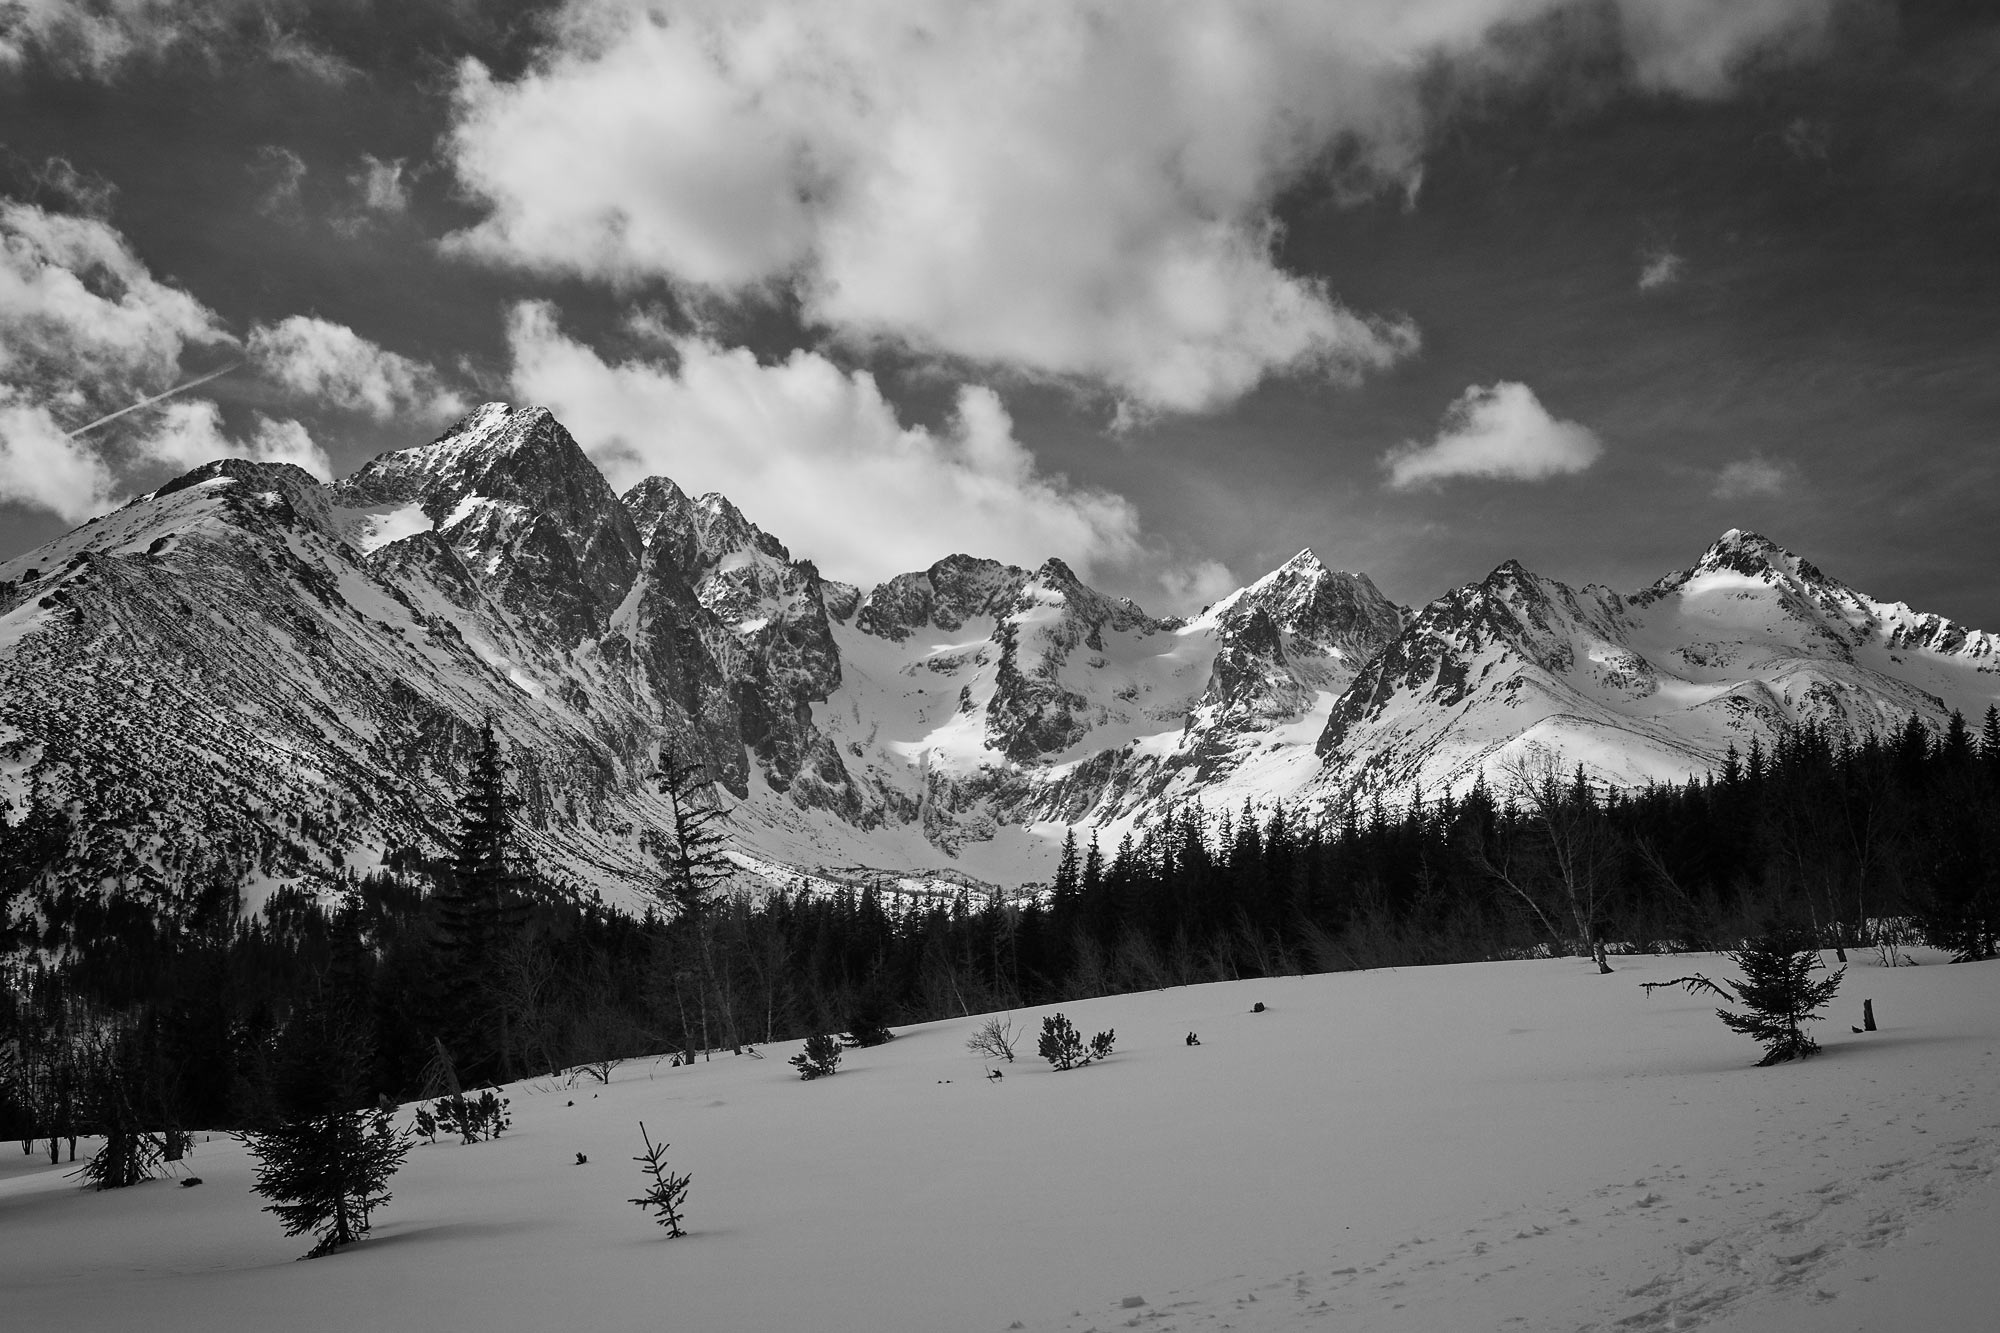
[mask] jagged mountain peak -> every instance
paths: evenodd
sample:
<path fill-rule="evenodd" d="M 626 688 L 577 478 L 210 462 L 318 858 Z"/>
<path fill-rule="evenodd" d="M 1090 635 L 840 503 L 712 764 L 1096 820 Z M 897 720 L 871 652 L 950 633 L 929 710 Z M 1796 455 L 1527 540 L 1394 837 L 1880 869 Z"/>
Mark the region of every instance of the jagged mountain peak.
<path fill-rule="evenodd" d="M 1308 547 L 1267 574 L 1214 605 L 1208 614 L 1225 623 L 1263 611 L 1289 632 L 1307 632 L 1360 621 L 1396 620 L 1398 627 L 1407 614 L 1390 602 L 1366 575 L 1331 569 Z"/>
<path fill-rule="evenodd" d="M 655 476 L 644 480 L 626 492 L 621 501 L 630 512 L 648 549 L 667 545 L 674 563 L 693 579 L 738 553 L 755 552 L 781 563 L 791 563 L 791 553 L 783 543 L 748 519 L 730 499 L 716 492 L 693 498 L 669 478 Z"/>
<path fill-rule="evenodd" d="M 516 408 L 504 402 L 488 402 L 472 410 L 429 443 L 381 454 L 333 486 L 337 503 L 352 507 L 417 501 L 434 521 L 440 521 L 465 499 L 475 497 L 538 507 L 599 510 L 618 506 L 612 489 L 570 434 L 545 407 Z"/>
<path fill-rule="evenodd" d="M 1642 607 L 1667 600 L 1686 601 L 1691 598 L 1739 598 L 1763 588 L 1759 595 L 1773 599 L 1789 618 L 1823 623 L 1826 629 L 1840 639 L 1865 630 L 1865 623 L 1875 617 L 1875 604 L 1811 562 L 1761 534 L 1734 527 L 1721 535 L 1691 567 L 1668 574 L 1630 598 L 1633 606 Z"/>
<path fill-rule="evenodd" d="M 874 588 L 861 603 L 854 622 L 863 632 L 900 643 L 919 627 L 930 625 L 952 632 L 962 627 L 966 621 L 981 616 L 1000 616 L 1010 607 L 1031 577 L 1026 570 L 993 560 L 954 553 L 924 570 L 898 575 Z"/>
<path fill-rule="evenodd" d="M 1707 550 L 1690 573 L 1719 570 L 1726 570 L 1758 576 L 1767 573 L 1791 576 L 1810 583 L 1829 583 L 1826 575 L 1809 561 L 1791 552 L 1759 533 L 1733 528 L 1724 533 Z"/>

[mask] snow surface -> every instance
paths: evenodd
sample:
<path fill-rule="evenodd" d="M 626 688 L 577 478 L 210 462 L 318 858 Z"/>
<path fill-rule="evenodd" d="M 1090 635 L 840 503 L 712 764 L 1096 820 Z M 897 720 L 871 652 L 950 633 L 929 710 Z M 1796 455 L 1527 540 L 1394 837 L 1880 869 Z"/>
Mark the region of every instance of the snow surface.
<path fill-rule="evenodd" d="M 1754 1045 L 1722 1028 L 1707 1001 L 1637 983 L 1730 968 L 1716 957 L 1623 957 L 1611 977 L 1568 959 L 1246 981 L 1114 997 L 1062 1006 L 1084 1033 L 1115 1027 L 1119 1049 L 1106 1063 L 1058 1075 L 1033 1058 L 1031 1037 L 1000 1083 L 963 1047 L 975 1018 L 907 1028 L 887 1047 L 849 1052 L 835 1078 L 802 1084 L 783 1063 L 797 1043 L 677 1070 L 649 1060 L 619 1066 L 610 1086 L 542 1080 L 511 1088 L 515 1130 L 492 1144 L 416 1146 L 370 1239 L 340 1255 L 307 1263 L 249 1191 L 250 1162 L 227 1138 L 203 1140 L 188 1165 L 206 1183 L 84 1194 L 41 1157 L 0 1157 L 0 1288 L 10 1329 L 351 1329 L 1046 1330 L 1515 1329 L 1935 1330 L 1987 1327 L 2000 1287 L 1990 1259 L 2000 1224 L 2000 965 L 1852 966 L 1814 1061 L 1756 1070 Z M 692 1179 L 688 1238 L 671 1242 L 634 1206 L 639 1119 Z M 1864 996 L 1874 1000 L 1882 1031 L 1850 1035 Z M 1013 1016 L 1030 1031 L 1045 1009 Z"/>
<path fill-rule="evenodd" d="M 395 541 L 433 530 L 434 524 L 417 501 L 405 503 L 335 511 L 338 520 L 348 527 L 353 542 L 363 553 L 371 553 Z"/>

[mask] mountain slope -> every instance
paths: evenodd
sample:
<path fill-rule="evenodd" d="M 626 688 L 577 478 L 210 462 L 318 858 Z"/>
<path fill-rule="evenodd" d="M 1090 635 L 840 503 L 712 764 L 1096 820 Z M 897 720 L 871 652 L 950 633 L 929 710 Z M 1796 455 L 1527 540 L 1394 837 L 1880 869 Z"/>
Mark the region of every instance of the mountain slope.
<path fill-rule="evenodd" d="M 1465 789 L 1480 773 L 1492 778 L 1511 758 L 1541 748 L 1603 781 L 1623 785 L 1682 779 L 1719 766 L 1728 749 L 1794 724 L 1811 723 L 1854 734 L 1895 730 L 1913 713 L 1938 728 L 1955 708 L 1975 720 L 2000 697 L 2000 638 L 1866 597 L 1757 534 L 1731 530 L 1694 565 L 1628 597 L 1595 586 L 1576 591 L 1510 563 L 1428 605 L 1334 707 L 1316 749 L 1327 765 L 1312 783 L 1315 793 Z"/>
<path fill-rule="evenodd" d="M 665 747 L 707 765 L 744 868 L 771 883 L 807 878 L 915 889 L 925 880 L 1011 884 L 1047 876 L 1065 828 L 1086 823 L 1109 837 L 1182 801 L 1224 806 L 1461 787 L 1520 752 L 1543 746 L 1613 782 L 1685 777 L 1715 765 L 1729 744 L 1797 720 L 1873 730 L 1983 710 L 2000 689 L 1996 638 L 1862 596 L 1757 536 L 1730 532 L 1695 565 L 1631 596 L 1567 587 L 1509 564 L 1411 614 L 1361 576 L 1327 569 L 1309 550 L 1190 619 L 1162 618 L 1091 588 L 1059 559 L 1031 571 L 960 553 L 866 591 L 826 578 L 722 495 L 690 496 L 664 477 L 618 495 L 546 410 L 487 403 L 430 443 L 382 455 L 331 486 L 285 465 L 210 463 L 0 570 L 0 815 L 33 799 L 68 807 L 78 828 L 64 880 L 73 888 L 159 893 L 210 876 L 260 887 L 370 868 L 401 851 L 439 852 L 477 729 L 490 717 L 512 754 L 529 850 L 558 882 L 632 903 L 655 881 L 664 807 L 646 779 Z"/>

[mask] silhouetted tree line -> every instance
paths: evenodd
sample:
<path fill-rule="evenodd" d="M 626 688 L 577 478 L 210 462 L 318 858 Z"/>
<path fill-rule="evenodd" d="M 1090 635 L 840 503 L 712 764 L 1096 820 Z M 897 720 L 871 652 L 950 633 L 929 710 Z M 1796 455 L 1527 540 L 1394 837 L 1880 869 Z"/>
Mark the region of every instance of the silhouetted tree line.
<path fill-rule="evenodd" d="M 1464 795 L 1314 812 L 1180 809 L 1111 847 L 1071 834 L 1052 885 L 1012 900 L 971 895 L 899 904 L 872 890 L 777 891 L 757 903 L 722 889 L 723 832 L 698 771 L 668 763 L 660 776 L 675 812 L 656 909 L 635 916 L 550 893 L 514 847 L 504 763 L 490 734 L 468 779 L 452 854 L 432 862 L 405 854 L 329 899 L 286 889 L 248 916 L 229 886 L 191 884 L 165 910 L 120 896 L 49 891 L 65 815 L 35 806 L 0 829 L 0 930 L 10 951 L 0 983 L 0 1135 L 48 1150 L 109 1129 L 273 1128 L 309 1106 L 316 1115 L 668 1051 L 684 1059 L 827 1031 L 880 1037 L 889 1026 L 1196 981 L 1569 952 L 1608 963 L 1618 952 L 1735 948 L 1773 919 L 1794 923 L 1831 948 L 1874 947 L 1891 925 L 1969 959 L 1992 958 L 2000 939 L 2000 715 L 1990 709 L 1977 736 L 1957 717 L 1938 735 L 1915 719 L 1891 737 L 1850 738 L 1801 727 L 1690 783 L 1610 791 L 1531 755 Z"/>

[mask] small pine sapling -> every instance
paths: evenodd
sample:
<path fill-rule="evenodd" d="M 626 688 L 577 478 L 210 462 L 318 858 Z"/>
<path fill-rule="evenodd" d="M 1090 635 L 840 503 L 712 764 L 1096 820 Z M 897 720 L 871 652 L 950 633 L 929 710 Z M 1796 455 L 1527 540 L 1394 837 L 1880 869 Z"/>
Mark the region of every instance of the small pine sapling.
<path fill-rule="evenodd" d="M 429 1109 L 420 1105 L 415 1110 L 412 1131 L 413 1135 L 424 1138 L 434 1146 L 440 1126 L 437 1118 Z"/>
<path fill-rule="evenodd" d="M 1043 1019 L 1042 1031 L 1038 1041 L 1038 1053 L 1059 1072 L 1081 1067 L 1105 1058 L 1111 1053 L 1115 1039 L 1114 1031 L 1100 1032 L 1092 1038 L 1087 1048 L 1075 1026 L 1061 1013 Z"/>
<path fill-rule="evenodd" d="M 630 1200 L 633 1204 L 652 1210 L 656 1222 L 667 1229 L 669 1239 L 684 1237 L 682 1205 L 691 1180 L 691 1174 L 675 1174 L 667 1166 L 665 1154 L 669 1144 L 652 1145 L 642 1121 L 639 1125 L 646 1150 L 644 1154 L 633 1158 L 652 1181 L 643 1194 Z M 579 1165 L 584 1160 L 579 1153 Z"/>
<path fill-rule="evenodd" d="M 821 1033 L 807 1038 L 802 1051 L 791 1058 L 789 1063 L 799 1071 L 801 1080 L 810 1080 L 834 1074 L 841 1059 L 841 1043 L 832 1033 Z"/>
<path fill-rule="evenodd" d="M 486 1089 L 477 1096 L 455 1095 L 438 1100 L 432 1117 L 435 1124 L 446 1132 L 459 1134 L 464 1144 L 473 1144 L 485 1139 L 494 1139 L 511 1126 L 510 1099 L 500 1097 L 496 1089 Z"/>
<path fill-rule="evenodd" d="M 1015 1058 L 1016 1029 L 1010 1017 L 1004 1021 L 998 1016 L 992 1016 L 968 1039 L 967 1048 L 973 1052 L 991 1059 L 1013 1062 Z"/>

